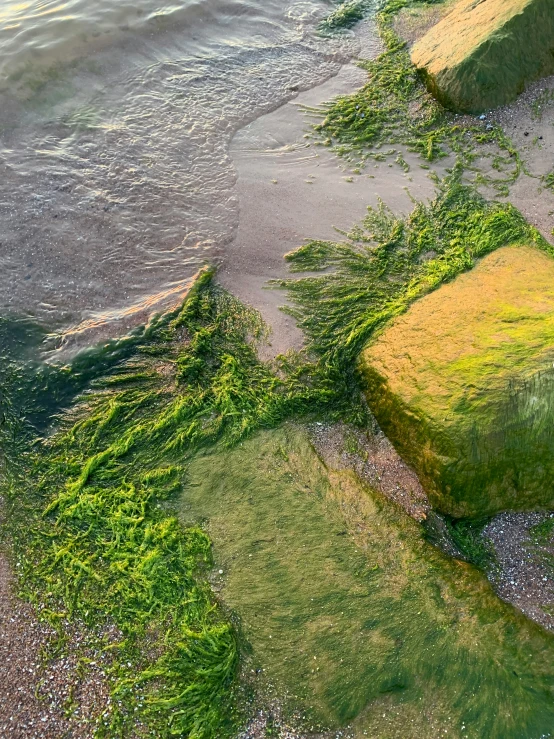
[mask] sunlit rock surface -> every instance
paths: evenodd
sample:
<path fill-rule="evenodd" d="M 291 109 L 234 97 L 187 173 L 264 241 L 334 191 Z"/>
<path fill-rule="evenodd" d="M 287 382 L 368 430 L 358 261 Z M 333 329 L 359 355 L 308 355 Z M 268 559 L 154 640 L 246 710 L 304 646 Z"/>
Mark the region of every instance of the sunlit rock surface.
<path fill-rule="evenodd" d="M 429 90 L 446 106 L 462 112 L 481 112 L 507 103 L 523 91 L 528 83 L 554 72 L 554 0 L 461 0 L 448 15 L 429 31 L 412 49 L 412 60 L 424 76 Z"/>
<path fill-rule="evenodd" d="M 381 426 L 407 462 L 416 470 L 435 507 L 454 516 L 484 515 L 507 509 L 523 509 L 554 504 L 554 259 L 534 247 L 505 247 L 485 257 L 474 269 L 415 303 L 406 314 L 396 319 L 364 353 L 362 360 L 369 403 Z"/>

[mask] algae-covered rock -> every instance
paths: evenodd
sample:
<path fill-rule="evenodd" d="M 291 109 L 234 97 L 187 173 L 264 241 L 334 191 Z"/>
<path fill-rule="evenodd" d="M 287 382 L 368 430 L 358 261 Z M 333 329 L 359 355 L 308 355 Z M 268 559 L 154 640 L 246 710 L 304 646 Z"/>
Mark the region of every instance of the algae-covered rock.
<path fill-rule="evenodd" d="M 457 517 L 489 514 L 506 509 L 523 509 L 554 504 L 554 259 L 531 247 L 504 247 L 486 257 L 472 270 L 415 303 L 406 314 L 398 318 L 363 353 L 362 361 L 369 403 L 382 427 L 406 461 L 414 467 L 436 508 Z"/>
<path fill-rule="evenodd" d="M 185 525 L 201 522 L 212 538 L 218 595 L 239 622 L 244 659 L 242 672 L 262 700 L 265 695 L 284 723 L 292 716 L 298 736 L 334 736 L 380 739 L 536 739 L 548 736 L 554 723 L 554 637 L 498 599 L 483 575 L 465 563 L 449 558 L 425 540 L 422 528 L 394 504 L 365 486 L 350 470 L 334 470 L 319 460 L 304 429 L 291 425 L 257 433 L 239 445 L 201 454 L 192 459 L 182 497 L 182 515 Z"/>
<path fill-rule="evenodd" d="M 544 76 L 554 73 L 554 0 L 461 0 L 448 15 L 429 31 L 412 49 L 412 61 L 423 74 L 429 90 L 447 107 L 464 112 L 480 112 L 509 102 L 525 89 L 527 84 Z"/>

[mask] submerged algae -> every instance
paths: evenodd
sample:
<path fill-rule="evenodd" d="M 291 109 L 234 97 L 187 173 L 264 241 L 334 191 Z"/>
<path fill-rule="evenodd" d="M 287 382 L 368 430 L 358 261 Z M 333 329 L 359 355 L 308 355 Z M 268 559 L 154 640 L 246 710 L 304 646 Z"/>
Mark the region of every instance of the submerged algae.
<path fill-rule="evenodd" d="M 318 28 L 319 32 L 323 34 L 331 34 L 338 31 L 349 28 L 362 20 L 370 8 L 371 0 L 344 0 L 338 3 L 337 7 L 319 23 Z"/>
<path fill-rule="evenodd" d="M 190 466 L 182 499 L 182 519 L 188 524 L 204 519 L 214 543 L 214 557 L 223 574 L 217 578 L 224 599 L 240 620 L 241 635 L 252 652 L 247 666 L 261 668 L 260 690 L 287 697 L 289 710 L 297 709 L 309 727 L 321 725 L 335 729 L 349 723 L 352 736 L 421 737 L 444 733 L 454 737 L 511 739 L 549 737 L 554 720 L 552 655 L 554 638 L 496 598 L 485 578 L 470 566 L 448 558 L 425 541 L 421 527 L 387 499 L 364 486 L 351 472 L 328 470 L 317 457 L 304 430 L 291 424 L 277 430 L 259 433 L 232 449 L 219 449 L 199 455 Z"/>

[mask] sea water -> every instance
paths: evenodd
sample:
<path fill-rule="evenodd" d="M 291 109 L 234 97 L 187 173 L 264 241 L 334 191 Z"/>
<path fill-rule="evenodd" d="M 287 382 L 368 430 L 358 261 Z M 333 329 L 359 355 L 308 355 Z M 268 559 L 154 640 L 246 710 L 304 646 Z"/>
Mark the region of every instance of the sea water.
<path fill-rule="evenodd" d="M 0 311 L 5 314 L 31 317 L 53 328 L 78 345 L 121 332 L 181 298 L 194 274 L 205 264 L 220 261 L 238 226 L 239 206 L 234 188 L 236 177 L 229 154 L 229 141 L 240 127 L 337 73 L 341 65 L 356 53 L 357 41 L 351 34 L 332 39 L 319 37 L 316 24 L 334 7 L 326 0 L 191 0 L 164 3 L 159 0 L 31 0 L 24 2 L 0 1 Z"/>

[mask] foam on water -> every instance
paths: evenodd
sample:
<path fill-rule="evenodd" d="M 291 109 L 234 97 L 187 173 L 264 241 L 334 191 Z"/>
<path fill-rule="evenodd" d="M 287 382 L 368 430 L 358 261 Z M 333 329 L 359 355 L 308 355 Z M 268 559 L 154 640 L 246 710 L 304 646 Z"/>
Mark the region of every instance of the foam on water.
<path fill-rule="evenodd" d="M 217 259 L 236 232 L 239 206 L 234 192 L 235 174 L 227 149 L 232 136 L 241 126 L 335 74 L 358 47 L 354 36 L 335 40 L 317 38 L 314 27 L 331 6 L 322 0 L 294 1 L 203 0 L 165 4 L 150 0 L 120 0 L 37 2 L 1 3 L 0 10 L 0 310 L 36 316 L 75 335 L 83 328 L 100 327 L 100 336 L 122 328 L 119 318 L 131 325 L 144 319 L 150 311 L 177 300 L 200 265 Z M 118 329 L 105 329 L 111 321 Z"/>

